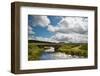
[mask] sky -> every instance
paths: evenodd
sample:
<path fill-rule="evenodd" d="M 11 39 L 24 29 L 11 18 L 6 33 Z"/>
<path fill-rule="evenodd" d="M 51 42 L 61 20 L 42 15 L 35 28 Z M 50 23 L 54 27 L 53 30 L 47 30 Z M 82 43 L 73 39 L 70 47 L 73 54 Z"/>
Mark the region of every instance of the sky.
<path fill-rule="evenodd" d="M 43 41 L 54 42 L 58 43 L 59 42 L 74 43 L 87 43 L 88 39 L 88 17 L 72 16 L 50 16 L 34 15 L 28 15 L 28 40 L 38 40 Z"/>

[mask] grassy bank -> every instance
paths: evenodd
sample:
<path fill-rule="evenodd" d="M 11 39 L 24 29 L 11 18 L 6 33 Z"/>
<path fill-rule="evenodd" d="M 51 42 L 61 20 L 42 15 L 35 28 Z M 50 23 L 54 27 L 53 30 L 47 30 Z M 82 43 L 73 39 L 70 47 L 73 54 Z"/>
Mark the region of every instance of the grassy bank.
<path fill-rule="evenodd" d="M 59 52 L 63 52 L 70 55 L 74 55 L 86 57 L 88 56 L 88 44 L 86 43 L 71 43 L 67 44 L 64 44 L 60 47 L 58 49 Z"/>
<path fill-rule="evenodd" d="M 43 48 L 38 47 L 38 46 L 31 43 L 29 43 L 28 46 L 28 60 L 39 60 L 40 57 L 43 51 Z"/>

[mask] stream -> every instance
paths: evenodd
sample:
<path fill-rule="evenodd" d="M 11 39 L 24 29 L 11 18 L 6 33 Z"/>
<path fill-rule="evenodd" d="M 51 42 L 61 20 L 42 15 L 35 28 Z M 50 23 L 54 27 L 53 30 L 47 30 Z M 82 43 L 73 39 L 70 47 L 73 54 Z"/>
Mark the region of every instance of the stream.
<path fill-rule="evenodd" d="M 51 60 L 64 59 L 72 59 L 74 58 L 77 59 L 81 57 L 77 56 L 68 55 L 64 53 L 59 52 L 55 52 L 54 48 L 53 47 L 49 47 L 51 48 L 44 50 L 44 51 L 40 58 L 42 60 Z"/>

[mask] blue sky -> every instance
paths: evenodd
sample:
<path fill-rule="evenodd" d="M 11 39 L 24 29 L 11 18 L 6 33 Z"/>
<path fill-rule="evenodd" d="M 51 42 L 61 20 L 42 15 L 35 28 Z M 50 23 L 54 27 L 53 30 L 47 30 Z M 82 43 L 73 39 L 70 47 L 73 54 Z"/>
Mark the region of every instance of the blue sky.
<path fill-rule="evenodd" d="M 33 15 L 28 15 L 28 37 L 29 41 L 31 39 L 35 40 L 33 39 L 38 40 L 47 41 L 62 42 L 79 42 L 77 43 L 82 42 L 87 42 L 87 37 L 88 39 L 87 35 L 88 29 L 88 18 L 86 17 L 71 17 L 55 16 L 49 16 Z"/>
<path fill-rule="evenodd" d="M 47 30 L 47 27 L 41 27 L 41 25 L 40 25 L 35 22 L 37 20 L 34 20 L 34 16 L 30 15 L 28 17 L 28 25 L 29 25 L 34 29 L 31 29 L 35 32 L 35 36 L 45 37 L 49 37 L 48 38 L 52 36 L 53 34 L 54 36 L 54 32 L 51 32 Z M 50 21 L 50 25 L 55 26 L 59 26 L 57 25 L 61 19 L 61 17 L 55 16 L 47 16 L 47 17 Z"/>

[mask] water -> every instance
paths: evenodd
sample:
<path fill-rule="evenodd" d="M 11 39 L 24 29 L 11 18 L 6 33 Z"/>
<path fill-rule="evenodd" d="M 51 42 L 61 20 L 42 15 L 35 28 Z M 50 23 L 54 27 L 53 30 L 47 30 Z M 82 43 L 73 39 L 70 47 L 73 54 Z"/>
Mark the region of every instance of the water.
<path fill-rule="evenodd" d="M 54 47 L 49 47 L 50 48 L 43 51 L 45 52 L 55 52 Z"/>
<path fill-rule="evenodd" d="M 78 58 L 77 59 L 81 57 L 77 56 L 68 55 L 64 53 L 58 52 L 54 52 L 56 51 L 52 48 L 54 47 L 50 47 L 50 49 L 45 50 L 41 57 L 39 58 L 42 60 L 51 60 L 64 59 L 71 59 L 76 58 L 74 59 Z"/>

